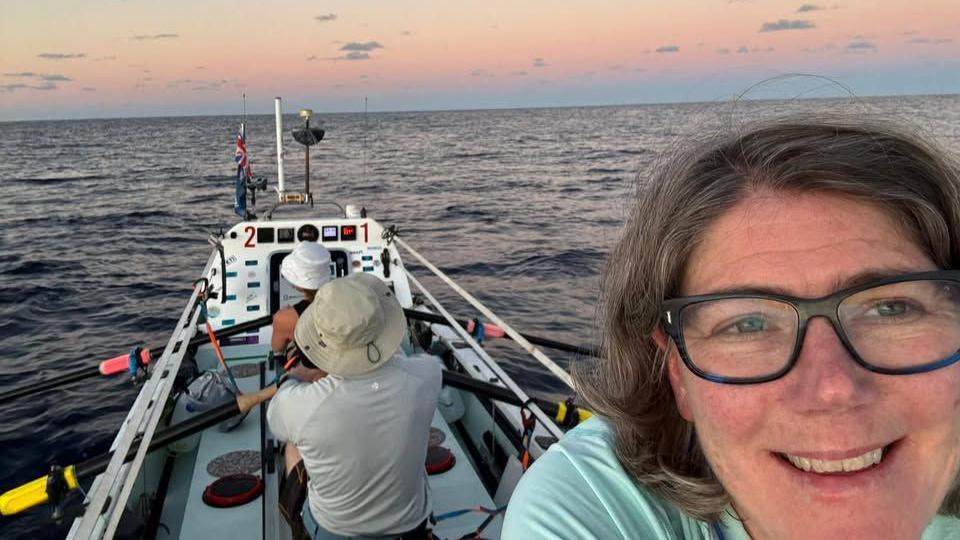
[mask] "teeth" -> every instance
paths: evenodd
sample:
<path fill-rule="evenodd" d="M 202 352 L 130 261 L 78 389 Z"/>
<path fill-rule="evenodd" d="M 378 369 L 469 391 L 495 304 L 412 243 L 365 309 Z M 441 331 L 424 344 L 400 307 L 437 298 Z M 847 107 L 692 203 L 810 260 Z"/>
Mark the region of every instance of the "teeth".
<path fill-rule="evenodd" d="M 883 452 L 882 447 L 865 453 L 856 457 L 840 460 L 827 460 L 813 459 L 784 454 L 791 464 L 800 469 L 808 472 L 812 471 L 818 473 L 854 472 L 862 470 L 870 467 L 879 464 L 882 458 Z"/>

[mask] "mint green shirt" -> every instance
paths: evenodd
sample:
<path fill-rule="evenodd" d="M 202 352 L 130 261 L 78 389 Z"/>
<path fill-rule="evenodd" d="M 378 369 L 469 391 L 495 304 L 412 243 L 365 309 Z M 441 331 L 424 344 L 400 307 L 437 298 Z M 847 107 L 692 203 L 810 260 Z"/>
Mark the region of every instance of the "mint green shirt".
<path fill-rule="evenodd" d="M 539 458 L 521 480 L 509 503 L 502 534 L 503 540 L 526 540 L 543 539 L 560 540 L 615 539 L 638 540 L 646 539 L 669 540 L 718 540 L 718 528 L 724 540 L 750 540 L 749 536 L 730 507 L 718 524 L 711 524 L 691 517 L 634 482 L 622 468 L 613 451 L 613 435 L 606 423 L 596 416 L 568 433 Z M 938 515 L 925 530 L 921 540 L 960 540 L 960 520 Z"/>

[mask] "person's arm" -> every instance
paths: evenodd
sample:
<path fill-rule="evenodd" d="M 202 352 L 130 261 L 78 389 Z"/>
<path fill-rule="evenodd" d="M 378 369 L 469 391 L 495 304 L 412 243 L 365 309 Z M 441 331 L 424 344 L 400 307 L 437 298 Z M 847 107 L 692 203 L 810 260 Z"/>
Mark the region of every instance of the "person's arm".
<path fill-rule="evenodd" d="M 244 394 L 237 396 L 237 402 L 241 414 L 245 414 L 255 406 L 262 402 L 272 398 L 275 394 L 277 390 L 277 384 L 272 384 L 253 394 Z"/>
<path fill-rule="evenodd" d="M 283 354 L 287 345 L 292 338 L 297 319 L 296 312 L 291 308 L 284 308 L 276 313 L 273 318 L 272 327 L 271 350 L 278 353 Z"/>

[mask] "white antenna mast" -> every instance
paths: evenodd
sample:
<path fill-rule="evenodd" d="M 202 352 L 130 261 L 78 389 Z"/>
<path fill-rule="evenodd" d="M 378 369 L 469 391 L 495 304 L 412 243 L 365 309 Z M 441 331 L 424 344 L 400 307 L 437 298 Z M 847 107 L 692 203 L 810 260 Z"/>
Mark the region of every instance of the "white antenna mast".
<path fill-rule="evenodd" d="M 365 95 L 364 102 L 364 106 L 363 139 L 363 164 L 362 179 L 365 184 L 367 177 L 367 110 L 368 99 Z"/>
<path fill-rule="evenodd" d="M 285 184 L 283 160 L 284 156 L 282 138 L 283 129 L 282 124 L 281 97 L 275 97 L 275 113 L 276 133 L 277 155 L 278 184 L 277 189 L 280 199 L 282 202 L 285 189 Z"/>

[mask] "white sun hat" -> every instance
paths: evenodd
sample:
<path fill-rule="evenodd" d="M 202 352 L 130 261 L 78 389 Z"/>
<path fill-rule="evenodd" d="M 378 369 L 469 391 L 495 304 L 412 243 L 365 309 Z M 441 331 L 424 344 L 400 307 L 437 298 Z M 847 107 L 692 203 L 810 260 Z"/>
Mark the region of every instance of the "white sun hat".
<path fill-rule="evenodd" d="M 336 279 L 320 288 L 313 301 L 300 317 L 295 329 L 295 341 L 303 354 L 317 367 L 329 373 L 345 377 L 356 376 L 371 372 L 383 366 L 399 348 L 407 327 L 403 310 L 393 293 L 382 280 L 372 275 L 358 272 L 345 277 Z"/>
<path fill-rule="evenodd" d="M 302 289 L 317 290 L 330 280 L 330 270 L 331 256 L 328 250 L 316 242 L 308 241 L 299 244 L 282 261 L 280 271 L 282 276 L 293 285 Z"/>

